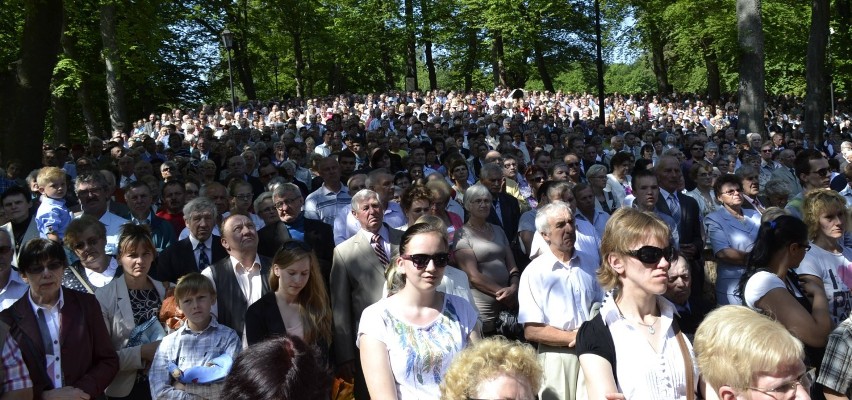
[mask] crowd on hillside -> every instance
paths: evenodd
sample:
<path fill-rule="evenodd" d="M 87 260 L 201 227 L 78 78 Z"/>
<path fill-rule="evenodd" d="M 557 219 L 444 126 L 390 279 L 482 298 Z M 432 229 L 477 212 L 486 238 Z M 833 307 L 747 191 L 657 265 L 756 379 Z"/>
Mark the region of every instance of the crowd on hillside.
<path fill-rule="evenodd" d="M 232 113 L 229 106 L 170 110 L 115 130 L 108 138 L 43 146 L 43 167 L 29 172 L 7 154 L 0 177 L 0 340 L 3 356 L 0 391 L 4 398 L 213 399 L 434 399 L 510 398 L 531 399 L 748 397 L 849 399 L 852 394 L 852 292 L 852 236 L 847 231 L 852 192 L 852 115 L 843 100 L 825 118 L 822 139 L 802 129 L 802 100 L 785 95 L 768 99 L 763 132 L 747 132 L 739 126 L 736 97 L 711 102 L 694 95 L 611 95 L 601 105 L 593 95 L 498 89 L 490 93 L 420 92 L 350 95 L 321 99 L 239 103 Z"/>

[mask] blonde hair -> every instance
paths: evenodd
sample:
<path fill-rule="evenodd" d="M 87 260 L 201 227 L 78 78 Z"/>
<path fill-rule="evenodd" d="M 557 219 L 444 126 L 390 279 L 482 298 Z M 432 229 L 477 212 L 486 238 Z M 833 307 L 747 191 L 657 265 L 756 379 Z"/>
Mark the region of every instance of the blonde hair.
<path fill-rule="evenodd" d="M 504 374 L 519 380 L 523 379 L 528 381 L 532 393 L 538 393 L 542 379 L 542 369 L 537 359 L 536 353 L 532 346 L 515 341 L 510 341 L 500 336 L 493 336 L 479 341 L 457 354 L 444 376 L 443 381 L 440 386 L 441 400 L 463 400 L 477 396 L 476 390 L 478 385 L 489 380 Z"/>
<path fill-rule="evenodd" d="M 820 189 L 809 191 L 804 197 L 804 201 L 802 207 L 803 219 L 808 227 L 808 238 L 815 241 L 820 231 L 820 227 L 819 220 L 822 214 L 836 211 L 841 214 L 841 217 L 844 223 L 844 232 L 845 232 L 849 214 L 846 205 L 846 200 L 838 193 L 830 189 Z"/>
<path fill-rule="evenodd" d="M 719 308 L 709 314 L 697 329 L 693 343 L 699 369 L 705 380 L 716 389 L 724 385 L 737 389 L 744 389 L 754 384 L 757 372 L 774 372 L 783 367 L 802 363 L 804 352 L 802 343 L 791 334 L 784 326 L 768 317 L 743 306 L 728 305 Z"/>
<path fill-rule="evenodd" d="M 617 210 L 608 221 L 606 225 L 600 248 L 601 258 L 601 266 L 597 272 L 598 281 L 605 290 L 620 289 L 622 285 L 618 274 L 610 264 L 608 259 L 608 255 L 623 255 L 637 244 L 650 238 L 654 238 L 663 243 L 669 243 L 671 234 L 668 225 L 655 215 L 627 207 L 623 207 Z"/>
<path fill-rule="evenodd" d="M 308 280 L 305 286 L 299 293 L 297 300 L 300 316 L 304 329 L 304 338 L 306 342 L 313 343 L 320 338 L 331 344 L 332 315 L 325 284 L 320 269 L 318 260 L 314 252 L 302 242 L 294 240 L 290 240 L 283 243 L 273 258 L 273 268 L 284 269 L 304 259 L 308 259 L 310 264 Z M 270 288 L 274 293 L 279 287 L 279 279 L 273 272 L 268 279 Z"/>
<path fill-rule="evenodd" d="M 212 281 L 200 273 L 196 272 L 192 272 L 178 279 L 177 285 L 175 286 L 174 293 L 175 300 L 180 304 L 181 300 L 189 296 L 202 292 L 208 292 L 214 300 L 216 297 L 216 290 Z"/>
<path fill-rule="evenodd" d="M 65 172 L 57 167 L 44 167 L 39 170 L 36 179 L 36 181 L 39 187 L 46 187 L 52 182 L 58 181 L 65 182 Z"/>

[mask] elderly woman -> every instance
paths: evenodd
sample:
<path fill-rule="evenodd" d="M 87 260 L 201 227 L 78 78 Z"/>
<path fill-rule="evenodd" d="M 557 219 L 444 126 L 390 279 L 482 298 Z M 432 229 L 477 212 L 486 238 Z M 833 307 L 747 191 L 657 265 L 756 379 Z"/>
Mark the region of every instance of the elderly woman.
<path fill-rule="evenodd" d="M 717 201 L 713 187 L 712 166 L 702 162 L 698 162 L 693 164 L 689 171 L 690 177 L 696 184 L 696 188 L 686 193 L 689 196 L 695 199 L 699 207 L 700 216 L 702 219 L 710 213 L 715 211 L 720 205 Z"/>
<path fill-rule="evenodd" d="M 455 200 L 451 200 L 451 189 L 449 184 L 444 180 L 433 180 L 426 183 L 426 187 L 432 192 L 433 198 L 433 203 L 432 214 L 440 218 L 447 228 L 448 239 L 451 247 L 455 245 L 455 233 L 461 229 L 463 225 L 463 208 Z M 458 212 L 462 212 L 461 216 Z"/>
<path fill-rule="evenodd" d="M 199 166 L 200 174 L 199 178 L 200 178 L 202 184 L 210 183 L 216 180 L 216 175 L 217 167 L 216 163 L 212 160 L 208 159 L 200 162 Z"/>
<path fill-rule="evenodd" d="M 607 186 L 607 171 L 605 166 L 599 164 L 595 164 L 590 167 L 586 173 L 589 186 L 592 190 L 595 196 L 595 209 L 601 210 L 609 214 L 611 214 L 622 205 L 617 202 L 615 197 Z"/>
<path fill-rule="evenodd" d="M 428 223 L 416 223 L 408 228 L 401 238 L 398 255 L 389 268 L 394 268 L 391 278 L 401 281 L 402 288 L 394 294 L 375 303 L 364 310 L 360 321 L 356 343 L 359 348 L 363 370 L 371 372 L 365 376 L 370 396 L 377 399 L 400 399 L 438 398 L 440 381 L 455 355 L 469 344 L 479 339 L 477 313 L 466 299 L 437 291 L 449 259 L 449 250 L 445 232 Z"/>
<path fill-rule="evenodd" d="M 577 336 L 577 349 L 582 370 L 586 377 L 596 377 L 585 381 L 589 399 L 617 398 L 612 395 L 621 392 L 626 399 L 642 398 L 653 392 L 657 398 L 675 399 L 694 398 L 698 373 L 694 366 L 688 342 L 674 323 L 675 306 L 662 296 L 667 288 L 667 271 L 676 254 L 670 243 L 669 226 L 653 214 L 630 208 L 621 208 L 615 212 L 609 221 L 601 246 L 602 265 L 598 271 L 598 279 L 604 290 L 613 290 L 612 295 L 606 299 L 597 316 L 582 325 Z"/>
<path fill-rule="evenodd" d="M 704 219 L 704 223 L 712 250 L 717 262 L 716 301 L 719 305 L 734 304 L 740 304 L 740 300 L 735 294 L 737 286 L 744 272 L 750 251 L 760 228 L 760 214 L 754 210 L 743 208 L 742 187 L 740 178 L 734 175 L 726 174 L 717 179 L 714 186 L 714 191 L 722 207 L 716 211 L 707 215 Z"/>
<path fill-rule="evenodd" d="M 468 189 L 464 204 L 470 219 L 457 234 L 458 238 L 454 254 L 458 266 L 467 274 L 472 287 L 477 308 L 480 312 L 483 323 L 483 335 L 489 335 L 495 332 L 495 325 L 500 311 L 517 308 L 517 290 L 520 277 L 520 272 L 516 265 L 507 237 L 501 228 L 486 221 L 492 207 L 492 196 L 483 184 L 475 184 Z"/>
<path fill-rule="evenodd" d="M 62 245 L 49 240 L 35 238 L 23 245 L 18 261 L 22 279 L 30 285 L 28 293 L 0 314 L 0 321 L 9 326 L 9 335 L 19 344 L 24 363 L 32 379 L 33 399 L 94 399 L 101 396 L 118 371 L 119 361 L 115 351 L 108 345 L 110 338 L 104 323 L 98 302 L 93 295 L 63 288 L 60 283 L 67 265 L 66 255 Z"/>
<path fill-rule="evenodd" d="M 498 399 L 532 400 L 536 398 L 542 377 L 542 369 L 538 362 L 536 353 L 532 346 L 518 342 L 511 342 L 502 337 L 496 336 L 479 341 L 458 354 L 445 374 L 441 387 L 441 400 Z"/>
<path fill-rule="evenodd" d="M 69 289 L 94 294 L 97 289 L 105 286 L 115 278 L 121 275 L 123 271 L 114 257 L 106 253 L 106 228 L 96 217 L 84 215 L 79 218 L 72 220 L 67 229 L 64 243 L 74 254 L 79 259 L 66 269 L 62 278 L 62 286 Z"/>
<path fill-rule="evenodd" d="M 272 192 L 263 192 L 253 203 L 253 207 L 259 217 L 264 223 L 264 225 L 269 225 L 274 224 L 279 221 L 277 210 L 274 206 L 272 196 Z"/>
<path fill-rule="evenodd" d="M 142 225 L 125 224 L 122 229 L 119 241 L 119 261 L 124 272 L 120 278 L 116 279 L 97 291 L 96 296 L 114 348 L 119 357 L 119 373 L 105 392 L 110 399 L 146 400 L 151 398 L 150 389 L 146 370 L 152 361 L 159 344 L 159 337 L 165 336 L 165 332 L 159 322 L 158 313 L 165 295 L 164 284 L 149 277 L 148 273 L 157 254 L 148 229 Z M 146 334 L 150 332 L 158 332 L 153 341 Z"/>
<path fill-rule="evenodd" d="M 625 196 L 632 194 L 632 190 L 630 185 L 631 179 L 628 174 L 632 164 L 632 160 L 633 156 L 627 152 L 617 152 L 610 160 L 610 169 L 613 172 L 607 175 L 607 187 L 614 196 L 618 204 L 623 204 Z"/>
<path fill-rule="evenodd" d="M 451 163 L 449 170 L 449 179 L 452 183 L 452 188 L 455 192 L 455 196 L 454 199 L 459 202 L 463 202 L 464 195 L 467 189 L 470 185 L 468 180 L 469 172 L 468 166 L 464 159 L 457 159 Z"/>
<path fill-rule="evenodd" d="M 852 297 L 848 283 L 852 272 L 852 249 L 843 245 L 843 239 L 848 221 L 849 214 L 844 197 L 831 189 L 820 189 L 806 193 L 803 205 L 804 222 L 806 223 L 811 247 L 802 261 L 797 271 L 802 279 L 812 279 L 823 286 L 829 302 L 829 311 L 832 321 L 832 326 L 836 326 L 847 318 L 852 310 Z"/>
<path fill-rule="evenodd" d="M 812 368 L 820 366 L 823 351 L 832 328 L 827 297 L 823 285 L 813 276 L 801 277 L 793 271 L 802 261 L 805 255 L 811 247 L 808 241 L 808 229 L 804 222 L 793 216 L 785 215 L 762 224 L 748 259 L 747 268 L 740 281 L 737 293 L 743 304 L 759 312 L 766 314 L 780 322 L 785 328 L 802 341 L 805 346 L 806 358 L 805 364 Z"/>
<path fill-rule="evenodd" d="M 803 362 L 804 353 L 801 342 L 787 331 L 784 326 L 768 317 L 757 313 L 745 307 L 728 305 L 711 312 L 700 325 L 695 335 L 694 348 L 697 365 L 704 380 L 720 399 L 747 398 L 786 399 L 790 398 L 809 399 L 808 392 L 811 382 Z"/>
<path fill-rule="evenodd" d="M 400 205 L 406 218 L 409 223 L 405 225 L 404 229 L 411 225 L 420 217 L 424 215 L 430 214 L 433 208 L 432 193 L 425 185 L 413 185 L 402 193 Z"/>
<path fill-rule="evenodd" d="M 791 193 L 790 187 L 788 183 L 779 179 L 771 179 L 766 184 L 763 190 L 767 200 L 766 207 L 774 207 L 785 208 Z"/>

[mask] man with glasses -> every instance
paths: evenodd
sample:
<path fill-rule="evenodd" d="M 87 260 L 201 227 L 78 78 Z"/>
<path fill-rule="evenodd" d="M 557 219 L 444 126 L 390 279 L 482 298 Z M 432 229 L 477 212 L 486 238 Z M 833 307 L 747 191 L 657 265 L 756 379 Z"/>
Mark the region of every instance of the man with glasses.
<path fill-rule="evenodd" d="M 760 189 L 758 175 L 757 171 L 751 165 L 744 165 L 735 171 L 735 174 L 742 179 L 742 185 L 743 189 L 742 194 L 743 200 L 742 209 L 753 209 L 762 215 L 766 207 L 766 201 L 759 198 Z"/>
<path fill-rule="evenodd" d="M 83 215 L 90 215 L 96 218 L 106 226 L 107 242 L 105 249 L 108 254 L 116 255 L 121 226 L 129 221 L 108 211 L 108 201 L 109 199 L 107 191 L 108 184 L 105 177 L 98 171 L 92 172 L 78 175 L 75 184 L 75 190 L 81 205 Z"/>
<path fill-rule="evenodd" d="M 603 293 L 596 280 L 595 272 L 597 265 L 595 257 L 574 249 L 576 237 L 575 220 L 571 208 L 567 203 L 556 201 L 541 208 L 535 217 L 537 230 L 549 247 L 550 252 L 544 252 L 530 263 L 521 276 L 518 291 L 519 310 L 518 322 L 524 324 L 524 333 L 526 340 L 537 343 L 540 362 L 544 372 L 539 398 L 543 400 L 558 399 L 575 399 L 579 387 L 584 387 L 584 382 L 578 382 L 579 360 L 575 351 L 576 334 L 581 324 L 591 318 L 590 311 L 593 303 L 602 301 Z"/>
<path fill-rule="evenodd" d="M 803 219 L 802 207 L 805 195 L 810 191 L 829 187 L 829 179 L 830 173 L 828 161 L 819 150 L 805 149 L 800 152 L 795 157 L 794 161 L 796 176 L 801 184 L 802 190 L 789 201 L 785 209 L 792 215 L 798 218 Z"/>
<path fill-rule="evenodd" d="M 12 262 L 15 255 L 15 250 L 12 241 L 11 235 L 6 229 L 0 229 L 0 311 L 7 309 L 27 292 L 28 286 L 22 279 L 18 272 L 12 268 Z"/>
<path fill-rule="evenodd" d="M 800 181 L 797 176 L 794 166 L 795 166 L 796 155 L 793 150 L 788 149 L 781 151 L 778 155 L 778 166 L 772 173 L 772 179 L 777 179 L 786 183 L 790 189 L 791 196 L 795 196 L 801 193 L 803 189 Z"/>
<path fill-rule="evenodd" d="M 572 153 L 567 153 L 563 159 L 564 163 L 568 168 L 568 180 L 576 184 L 583 183 L 587 183 L 586 178 L 581 168 L 580 159 L 576 154 Z"/>
<path fill-rule="evenodd" d="M 772 179 L 773 172 L 778 168 L 779 164 L 773 160 L 774 156 L 772 148 L 772 141 L 766 141 L 759 147 L 760 165 L 759 179 L 760 187 L 764 188 L 767 182 Z"/>
<path fill-rule="evenodd" d="M 259 240 L 258 253 L 268 257 L 273 257 L 282 244 L 288 240 L 293 239 L 303 241 L 313 249 L 318 259 L 325 282 L 329 282 L 332 258 L 331 257 L 334 246 L 332 227 L 322 221 L 305 218 L 303 210 L 304 201 L 299 187 L 291 183 L 285 183 L 277 186 L 273 192 L 273 203 L 279 218 L 278 222 L 266 226 L 258 231 Z"/>

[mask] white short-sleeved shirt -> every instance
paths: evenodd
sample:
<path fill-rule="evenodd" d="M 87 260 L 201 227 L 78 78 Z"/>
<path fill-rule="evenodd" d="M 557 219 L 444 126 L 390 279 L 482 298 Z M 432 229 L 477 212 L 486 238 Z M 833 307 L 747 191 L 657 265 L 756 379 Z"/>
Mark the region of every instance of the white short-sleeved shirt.
<path fill-rule="evenodd" d="M 427 325 L 419 326 L 413 325 L 396 315 L 390 307 L 393 297 L 383 299 L 365 309 L 360 321 L 356 346 L 360 346 L 360 337 L 365 334 L 387 345 L 389 357 L 399 399 L 435 399 L 440 397 L 439 385 L 445 372 L 456 355 L 468 345 L 468 337 L 475 328 L 478 316 L 468 301 L 457 296 L 445 294 L 443 310 L 436 319 Z"/>
<path fill-rule="evenodd" d="M 591 258 L 588 254 L 576 251 L 567 264 L 561 262 L 550 252 L 541 255 L 531 262 L 522 274 L 518 290 L 520 323 L 542 323 L 565 331 L 578 329 L 581 324 L 589 319 L 589 313 L 592 303 L 602 301 L 603 293 L 596 281 L 595 274 L 596 265 L 589 262 Z"/>
<path fill-rule="evenodd" d="M 757 271 L 747 282 L 744 289 L 744 297 L 747 306 L 761 312 L 764 311 L 754 305 L 771 290 L 778 288 L 788 289 L 784 282 L 776 275 L 767 271 Z M 794 288 L 794 296 L 798 298 L 802 295 Z"/>
<path fill-rule="evenodd" d="M 800 275 L 812 275 L 822 279 L 829 303 L 829 310 L 832 321 L 832 326 L 836 326 L 844 320 L 848 318 L 852 309 L 852 293 L 849 292 L 852 285 L 852 249 L 844 247 L 841 253 L 833 253 L 812 244 L 812 248 L 807 253 L 796 272 Z"/>

